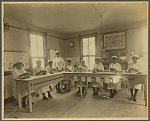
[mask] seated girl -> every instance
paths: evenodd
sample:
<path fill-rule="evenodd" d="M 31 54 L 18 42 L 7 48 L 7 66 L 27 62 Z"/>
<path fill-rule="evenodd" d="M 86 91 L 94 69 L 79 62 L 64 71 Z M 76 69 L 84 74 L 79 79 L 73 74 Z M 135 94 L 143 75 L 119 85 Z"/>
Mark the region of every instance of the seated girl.
<path fill-rule="evenodd" d="M 37 60 L 36 62 L 37 66 L 33 69 L 33 73 L 34 77 L 36 75 L 46 74 L 48 72 L 44 70 L 43 70 L 41 66 L 41 60 Z M 51 98 L 52 98 L 51 93 L 50 95 L 50 90 L 49 86 L 50 85 L 46 86 L 39 90 L 39 92 L 41 92 L 43 96 L 43 100 L 48 100 L 48 99 L 45 94 L 47 92 L 48 93 L 48 97 Z"/>
<path fill-rule="evenodd" d="M 93 79 L 92 83 L 93 91 L 93 96 L 97 96 L 100 89 L 103 85 L 104 84 L 100 82 L 100 78 L 98 76 L 99 80 L 98 82 L 97 79 L 98 78 L 93 78 L 92 81 Z M 95 59 L 95 63 L 93 67 L 93 73 L 95 73 L 99 72 L 104 71 L 104 67 L 102 63 L 101 62 L 101 58 L 100 57 L 96 57 Z"/>
<path fill-rule="evenodd" d="M 88 72 L 88 68 L 85 64 L 85 61 L 83 60 L 81 60 L 81 65 L 79 65 L 78 70 L 78 72 Z M 84 79 L 84 80 L 83 82 L 81 78 L 82 84 L 82 92 L 84 95 L 85 91 L 85 87 L 87 84 L 85 78 L 86 77 L 80 77 Z M 80 92 L 80 81 L 78 81 L 78 85 L 79 89 L 77 93 L 78 95 Z"/>
<path fill-rule="evenodd" d="M 110 90 L 110 96 L 108 97 L 112 98 L 116 95 L 114 94 L 117 94 L 117 90 L 121 88 L 121 82 L 119 82 L 120 81 L 115 79 L 117 78 L 113 78 L 113 82 L 114 80 L 119 81 L 116 83 L 114 83 L 110 82 L 108 86 L 108 87 Z M 112 56 L 112 61 L 114 62 L 110 64 L 109 67 L 109 71 L 116 73 L 119 71 L 121 71 L 121 65 L 118 63 L 117 62 L 118 57 L 116 56 Z"/>
<path fill-rule="evenodd" d="M 45 69 L 48 73 L 52 74 L 56 72 L 56 71 L 53 67 L 53 61 L 52 60 L 48 60 L 48 67 L 47 65 Z"/>
<path fill-rule="evenodd" d="M 129 80 L 129 83 L 131 96 L 129 100 L 131 101 L 133 101 L 131 100 L 136 101 L 136 96 L 138 92 L 138 90 L 140 90 L 142 86 L 142 84 L 135 84 L 131 82 L 133 81 Z M 128 69 L 129 72 L 139 72 L 140 70 L 140 64 L 138 62 L 139 56 L 135 55 L 133 55 L 132 58 L 133 63 L 129 64 Z M 133 89 L 135 91 L 133 96 Z"/>
<path fill-rule="evenodd" d="M 67 60 L 67 64 L 65 68 L 65 71 L 68 72 L 73 72 L 74 71 L 74 67 L 72 63 L 71 64 L 71 59 L 69 57 Z M 66 92 L 69 92 L 71 89 L 71 80 L 63 80 L 64 88 Z"/>
<path fill-rule="evenodd" d="M 54 74 L 56 71 L 57 70 L 53 68 L 53 61 L 52 60 L 48 60 L 48 66 L 46 66 L 45 71 L 46 69 L 47 73 Z M 50 91 L 52 91 L 52 84 L 49 85 Z M 53 98 L 51 95 L 50 98 Z"/>
<path fill-rule="evenodd" d="M 13 66 L 14 70 L 13 68 L 12 72 L 13 77 L 16 81 L 16 79 L 23 79 L 27 78 L 31 76 L 31 74 L 24 69 L 23 70 L 24 63 L 23 65 L 22 61 L 17 61 Z M 27 95 L 28 95 L 27 90 L 23 91 L 25 90 L 20 90 L 21 97 L 23 97 L 22 100 L 22 107 L 26 107 L 27 103 L 27 98 L 28 100 Z"/>

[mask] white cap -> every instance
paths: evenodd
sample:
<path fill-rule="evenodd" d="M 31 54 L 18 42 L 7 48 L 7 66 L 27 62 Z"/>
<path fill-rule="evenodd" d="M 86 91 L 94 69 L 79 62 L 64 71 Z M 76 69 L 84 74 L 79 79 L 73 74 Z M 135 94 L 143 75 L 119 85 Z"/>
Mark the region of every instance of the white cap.
<path fill-rule="evenodd" d="M 67 61 L 70 60 L 71 61 L 70 57 L 69 59 L 68 57 Z"/>
<path fill-rule="evenodd" d="M 137 55 L 133 55 L 132 58 L 139 58 L 139 56 Z"/>
<path fill-rule="evenodd" d="M 17 64 L 19 63 L 23 64 L 21 65 L 24 66 L 23 62 L 20 60 L 18 60 L 13 64 L 13 68 L 16 67 Z"/>
<path fill-rule="evenodd" d="M 55 52 L 56 54 L 61 52 L 58 51 Z"/>
<path fill-rule="evenodd" d="M 52 60 L 48 60 L 48 64 L 50 62 L 54 62 Z"/>
<path fill-rule="evenodd" d="M 20 60 L 18 60 L 13 64 L 22 63 L 22 64 L 24 63 Z"/>
<path fill-rule="evenodd" d="M 116 58 L 117 59 L 119 57 L 115 56 L 110 57 L 112 58 Z"/>
<path fill-rule="evenodd" d="M 97 57 L 95 58 L 101 60 L 101 57 Z"/>

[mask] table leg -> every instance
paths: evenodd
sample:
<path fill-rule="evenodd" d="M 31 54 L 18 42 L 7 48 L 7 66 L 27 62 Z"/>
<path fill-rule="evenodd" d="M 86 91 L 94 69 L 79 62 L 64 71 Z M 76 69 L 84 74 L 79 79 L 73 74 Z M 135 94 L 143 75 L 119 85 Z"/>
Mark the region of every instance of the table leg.
<path fill-rule="evenodd" d="M 18 110 L 21 110 L 22 105 L 21 102 L 21 97 L 19 87 L 17 85 L 17 91 L 18 103 Z"/>
<path fill-rule="evenodd" d="M 63 88 L 63 82 L 62 84 L 63 80 L 60 80 L 60 90 L 64 89 Z"/>
<path fill-rule="evenodd" d="M 148 98 L 147 93 L 147 80 L 146 78 L 144 85 L 144 94 L 145 106 L 147 106 L 147 96 Z"/>
<path fill-rule="evenodd" d="M 72 80 L 69 80 L 69 86 L 71 92 L 72 86 Z"/>
<path fill-rule="evenodd" d="M 83 97 L 82 92 L 82 81 L 80 79 L 80 96 Z"/>
<path fill-rule="evenodd" d="M 85 89 L 85 94 L 87 94 L 87 92 L 88 82 L 86 80 Z"/>
<path fill-rule="evenodd" d="M 29 84 L 28 93 L 29 105 L 29 112 L 32 112 L 32 99 L 31 92 L 31 88 Z"/>
<path fill-rule="evenodd" d="M 72 86 L 74 86 L 74 79 L 72 77 Z"/>

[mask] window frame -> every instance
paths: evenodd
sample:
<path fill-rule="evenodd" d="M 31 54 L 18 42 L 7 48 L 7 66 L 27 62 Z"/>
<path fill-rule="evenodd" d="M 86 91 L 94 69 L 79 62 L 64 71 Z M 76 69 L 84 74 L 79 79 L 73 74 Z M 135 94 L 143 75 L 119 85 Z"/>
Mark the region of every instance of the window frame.
<path fill-rule="evenodd" d="M 80 36 L 80 59 L 83 60 L 83 57 L 88 57 L 88 61 L 89 59 L 89 57 L 96 57 L 97 55 L 97 36 L 96 35 L 98 34 L 90 34 L 88 35 Z M 95 39 L 95 55 L 83 55 L 83 39 L 85 38 L 89 38 L 87 39 L 91 38 L 94 37 Z M 90 67 L 90 64 L 88 64 L 88 68 L 89 67 Z M 88 41 L 88 46 L 89 44 L 89 39 Z M 88 70 L 92 70 L 89 68 L 88 69 Z M 89 51 L 89 46 L 88 49 Z"/>
<path fill-rule="evenodd" d="M 46 38 L 46 34 L 45 34 L 41 32 L 37 32 L 33 31 L 30 29 L 28 31 L 28 35 L 29 45 L 28 43 L 29 47 L 29 67 L 33 72 L 33 67 L 34 69 L 32 60 L 35 58 L 41 59 L 39 58 L 44 59 L 44 69 L 46 65 L 46 48 L 47 50 L 46 45 L 46 41 L 47 43 Z M 30 35 L 32 34 L 38 36 L 42 36 L 43 40 L 43 56 L 42 57 L 40 56 L 35 56 L 37 57 L 33 56 L 32 58 L 32 56 L 31 52 L 32 54 L 31 49 L 31 40 Z"/>

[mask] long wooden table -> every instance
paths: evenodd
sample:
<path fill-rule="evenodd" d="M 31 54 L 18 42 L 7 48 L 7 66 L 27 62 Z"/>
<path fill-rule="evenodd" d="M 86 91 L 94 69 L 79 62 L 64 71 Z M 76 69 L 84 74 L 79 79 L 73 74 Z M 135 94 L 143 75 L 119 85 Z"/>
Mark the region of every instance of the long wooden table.
<path fill-rule="evenodd" d="M 48 74 L 44 75 L 32 76 L 30 78 L 22 79 L 17 79 L 16 82 L 17 91 L 18 99 L 18 109 L 20 110 L 22 106 L 21 103 L 21 97 L 20 90 L 27 90 L 28 94 L 29 104 L 29 112 L 32 112 L 32 98 L 31 94 L 32 90 L 36 90 L 48 85 L 51 83 L 57 83 L 62 81 L 63 79 L 63 73 L 56 73 L 54 74 Z"/>
<path fill-rule="evenodd" d="M 21 99 L 20 90 L 26 90 L 28 91 L 29 103 L 29 112 L 32 112 L 32 104 L 31 91 L 34 90 L 41 88 L 50 84 L 51 83 L 57 83 L 62 81 L 60 80 L 68 80 L 73 79 L 74 76 L 81 77 L 93 77 L 108 78 L 112 78 L 117 76 L 118 79 L 127 78 L 130 80 L 132 80 L 132 83 L 139 84 L 144 84 L 144 95 L 145 105 L 147 105 L 147 88 L 148 90 L 147 85 L 148 87 L 147 80 L 148 82 L 147 75 L 145 74 L 127 73 L 124 72 L 122 73 L 103 72 L 95 73 L 89 72 L 59 72 L 61 73 L 50 74 L 35 76 L 29 77 L 31 78 L 24 79 L 20 79 L 16 80 L 17 89 L 18 95 L 18 99 L 19 109 L 21 109 Z M 82 98 L 82 85 L 80 82 L 80 94 Z M 113 81 L 113 83 L 118 83 L 114 81 Z"/>

